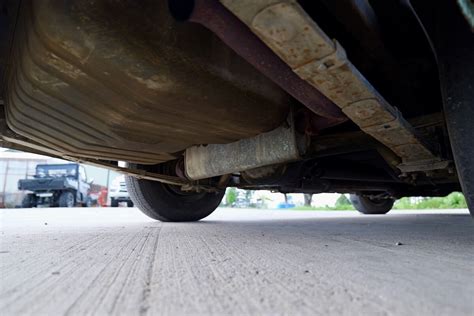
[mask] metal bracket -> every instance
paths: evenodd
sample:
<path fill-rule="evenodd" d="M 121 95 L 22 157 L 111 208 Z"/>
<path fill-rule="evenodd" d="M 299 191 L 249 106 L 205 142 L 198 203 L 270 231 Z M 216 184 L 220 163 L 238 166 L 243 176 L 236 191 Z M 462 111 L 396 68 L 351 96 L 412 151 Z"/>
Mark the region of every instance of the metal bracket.
<path fill-rule="evenodd" d="M 436 159 L 432 160 L 426 160 L 418 161 L 411 163 L 404 163 L 397 165 L 397 168 L 401 170 L 402 172 L 407 173 L 419 171 L 428 171 L 448 168 L 451 163 L 452 162 L 445 160 Z"/>
<path fill-rule="evenodd" d="M 334 51 L 330 54 L 322 58 L 313 60 L 309 62 L 294 69 L 295 72 L 298 69 L 303 69 L 307 67 L 316 71 L 321 72 L 331 71 L 332 70 L 340 67 L 344 65 L 348 62 L 347 55 L 345 50 L 338 41 L 334 39 Z M 303 71 L 300 73 L 311 73 Z M 307 78 L 301 78 L 306 80 Z"/>

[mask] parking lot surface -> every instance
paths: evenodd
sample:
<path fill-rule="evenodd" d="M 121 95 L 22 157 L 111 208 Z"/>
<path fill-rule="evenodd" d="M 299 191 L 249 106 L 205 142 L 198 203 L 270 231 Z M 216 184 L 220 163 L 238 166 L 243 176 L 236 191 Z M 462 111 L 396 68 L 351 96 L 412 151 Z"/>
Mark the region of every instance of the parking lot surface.
<path fill-rule="evenodd" d="M 221 209 L 199 223 L 161 223 L 147 218 L 134 208 L 87 208 L 57 209 L 19 209 L 1 210 L 0 273 L 0 308 L 2 315 L 119 314 L 127 315 L 234 314 L 269 314 L 422 315 L 474 315 L 474 223 L 467 210 L 447 211 L 395 211 L 384 216 L 363 216 L 353 212 L 268 211 L 264 210 Z"/>

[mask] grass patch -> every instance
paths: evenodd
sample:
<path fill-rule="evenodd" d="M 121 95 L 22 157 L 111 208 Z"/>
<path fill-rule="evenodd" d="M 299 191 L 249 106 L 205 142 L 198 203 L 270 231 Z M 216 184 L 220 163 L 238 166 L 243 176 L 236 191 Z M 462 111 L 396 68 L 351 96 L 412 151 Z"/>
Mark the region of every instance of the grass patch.
<path fill-rule="evenodd" d="M 463 194 L 458 192 L 454 192 L 445 197 L 417 198 L 404 198 L 397 200 L 394 206 L 394 209 L 458 209 L 467 208 L 467 204 Z"/>

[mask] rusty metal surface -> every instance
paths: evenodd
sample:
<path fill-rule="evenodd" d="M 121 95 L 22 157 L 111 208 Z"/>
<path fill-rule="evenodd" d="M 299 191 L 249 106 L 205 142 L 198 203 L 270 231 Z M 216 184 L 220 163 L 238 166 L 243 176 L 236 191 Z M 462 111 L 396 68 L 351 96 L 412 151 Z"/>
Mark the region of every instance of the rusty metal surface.
<path fill-rule="evenodd" d="M 194 146 L 186 149 L 185 156 L 185 166 L 186 176 L 191 179 L 196 180 L 243 171 L 260 167 L 299 160 L 305 149 L 305 143 L 298 140 L 291 117 L 291 115 L 288 123 L 272 131 L 258 135 L 254 137 L 227 144 L 212 144 L 205 146 Z"/>
<path fill-rule="evenodd" d="M 321 124 L 322 128 L 344 122 L 347 119 L 336 105 L 308 83 L 297 76 L 288 65 L 279 58 L 256 36 L 238 19 L 221 5 L 218 1 L 210 0 L 195 0 L 192 12 L 187 20 L 198 23 L 209 29 L 221 39 L 238 54 L 271 80 L 277 84 L 291 95 L 318 115 L 328 119 L 324 120 L 327 124 Z"/>
<path fill-rule="evenodd" d="M 283 60 L 302 78 L 318 89 L 337 105 L 341 108 L 343 112 L 365 132 L 376 139 L 396 153 L 402 160 L 403 166 L 423 166 L 423 171 L 427 168 L 437 169 L 441 166 L 445 166 L 432 150 L 395 108 L 390 105 L 365 79 L 347 58 L 345 51 L 337 41 L 332 41 L 304 11 L 294 0 L 268 0 L 255 2 L 248 0 L 220 0 L 223 4 L 243 21 Z"/>
<path fill-rule="evenodd" d="M 228 143 L 274 129 L 284 121 L 289 110 L 290 97 L 238 56 L 209 31 L 197 25 L 175 22 L 168 12 L 166 1 L 131 1 L 126 0 L 72 1 L 45 0 L 41 1 L 23 1 L 8 80 L 6 107 L 7 123 L 14 132 L 71 157 L 128 161 L 149 164 L 175 159 L 175 153 L 195 144 Z"/>

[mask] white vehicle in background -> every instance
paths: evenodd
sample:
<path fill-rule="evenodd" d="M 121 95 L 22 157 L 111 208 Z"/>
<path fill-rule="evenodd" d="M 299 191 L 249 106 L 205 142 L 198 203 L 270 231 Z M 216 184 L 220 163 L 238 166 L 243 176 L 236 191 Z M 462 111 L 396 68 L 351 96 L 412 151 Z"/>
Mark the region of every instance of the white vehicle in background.
<path fill-rule="evenodd" d="M 115 178 L 109 188 L 109 192 L 110 206 L 113 207 L 118 207 L 120 203 L 126 203 L 128 207 L 133 207 L 134 205 L 131 199 L 126 186 L 125 179 L 123 175 L 120 175 Z"/>

